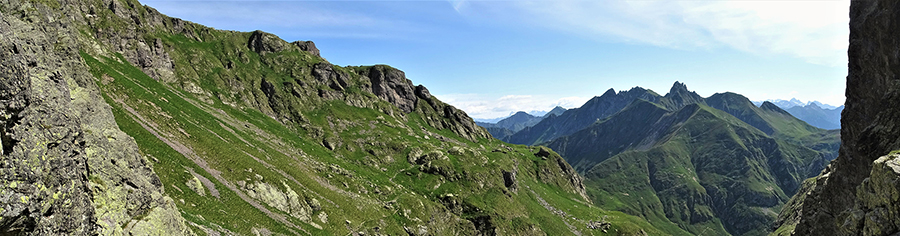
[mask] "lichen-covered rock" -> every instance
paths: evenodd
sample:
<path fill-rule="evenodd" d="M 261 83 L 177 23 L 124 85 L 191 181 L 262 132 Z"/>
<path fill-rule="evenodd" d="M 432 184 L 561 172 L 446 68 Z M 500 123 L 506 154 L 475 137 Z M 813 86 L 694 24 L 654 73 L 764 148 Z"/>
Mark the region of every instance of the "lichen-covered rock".
<path fill-rule="evenodd" d="M 892 154 L 877 159 L 873 164 L 871 173 L 869 178 L 864 179 L 862 183 L 856 190 L 857 203 L 855 207 L 846 214 L 841 216 L 845 219 L 843 224 L 839 227 L 842 233 L 849 235 L 888 235 L 894 234 L 900 230 L 900 155 L 896 154 Z"/>
<path fill-rule="evenodd" d="M 0 123 L 4 145 L 0 165 L 0 226 L 6 233 L 44 235 L 123 235 L 177 235 L 192 234 L 171 199 L 165 196 L 160 182 L 138 150 L 134 140 L 118 129 L 109 107 L 101 96 L 92 75 L 78 54 L 80 34 L 72 21 L 83 15 L 80 10 L 90 10 L 80 2 L 63 2 L 57 10 L 46 5 L 14 1 L 0 2 L 0 9 L 5 9 L 0 15 L 0 71 L 3 79 L 0 84 Z M 108 5 L 119 13 L 123 12 L 122 7 L 117 3 Z M 60 15 L 59 10 L 65 15 L 79 16 L 70 18 L 42 17 Z"/>
<path fill-rule="evenodd" d="M 91 197 L 87 189 L 88 170 L 83 137 L 78 118 L 67 116 L 73 109 L 70 104 L 68 80 L 75 72 L 62 69 L 67 62 L 57 55 L 45 52 L 44 48 L 49 44 L 48 34 L 26 24 L 22 21 L 0 12 L 0 59 L 0 103 L 0 135 L 4 144 L 0 165 L 0 229 L 10 234 L 58 234 L 87 235 L 93 233 L 95 228 L 93 224 L 94 210 L 91 204 Z"/>
<path fill-rule="evenodd" d="M 302 221 L 309 222 L 313 211 L 312 207 L 307 203 L 306 198 L 300 195 L 293 190 L 286 184 L 282 183 L 285 190 L 283 190 L 264 182 L 258 182 L 254 183 L 248 184 L 245 190 L 249 196 L 262 202 L 272 207 L 288 214 Z"/>
<path fill-rule="evenodd" d="M 196 193 L 201 196 L 206 196 L 206 191 L 203 186 L 203 185 L 200 180 L 200 179 L 195 176 L 192 176 L 194 177 L 190 179 L 184 184 L 187 186 L 193 191 Z"/>

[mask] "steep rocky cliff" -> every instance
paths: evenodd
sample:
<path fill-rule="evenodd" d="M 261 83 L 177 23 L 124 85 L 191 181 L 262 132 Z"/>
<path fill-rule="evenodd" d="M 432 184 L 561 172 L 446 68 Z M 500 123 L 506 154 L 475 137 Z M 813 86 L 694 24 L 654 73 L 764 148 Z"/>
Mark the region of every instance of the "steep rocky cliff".
<path fill-rule="evenodd" d="M 842 113 L 841 128 L 842 143 L 839 156 L 817 177 L 806 181 L 804 189 L 793 198 L 793 205 L 784 207 L 779 218 L 779 233 L 800 235 L 893 235 L 900 231 L 900 225 L 897 221 L 900 212 L 897 208 L 899 187 L 897 181 L 900 170 L 896 163 L 896 155 L 887 155 L 893 151 L 900 149 L 900 110 L 896 107 L 900 94 L 900 54 L 895 53 L 900 46 L 900 20 L 900 2 L 886 0 L 852 1 L 850 8 L 850 37 L 848 53 L 849 60 L 845 107 Z"/>
<path fill-rule="evenodd" d="M 191 234 L 171 198 L 166 196 L 160 181 L 138 150 L 135 140 L 118 129 L 109 106 L 103 100 L 88 69 L 78 55 L 78 38 L 82 37 L 74 26 L 74 18 L 60 17 L 54 7 L 16 1 L 5 1 L 0 9 L 0 79 L 0 135 L 3 147 L 0 180 L 0 233 L 51 235 L 63 234 L 80 235 L 100 234 L 173 235 Z M 55 7 L 78 5 L 78 2 L 59 2 Z"/>

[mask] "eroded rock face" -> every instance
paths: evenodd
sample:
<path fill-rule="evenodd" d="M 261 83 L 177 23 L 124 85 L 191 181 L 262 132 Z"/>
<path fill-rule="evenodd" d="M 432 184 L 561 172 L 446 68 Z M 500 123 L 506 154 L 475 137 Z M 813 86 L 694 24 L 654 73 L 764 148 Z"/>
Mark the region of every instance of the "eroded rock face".
<path fill-rule="evenodd" d="M 308 52 L 316 56 L 320 56 L 321 58 L 320 52 L 315 45 L 313 41 L 296 41 L 292 43 L 292 44 L 300 48 L 300 50 Z"/>
<path fill-rule="evenodd" d="M 333 65 L 323 62 L 317 64 L 313 66 L 312 74 L 318 82 L 325 84 L 331 88 L 338 91 L 342 91 L 349 86 L 349 76 L 346 72 L 338 71 L 334 70 Z"/>
<path fill-rule="evenodd" d="M 367 76 L 371 80 L 372 87 L 372 91 L 376 96 L 385 100 L 395 105 L 404 112 L 408 113 L 413 111 L 418 100 L 414 92 L 414 88 L 411 82 L 405 76 L 404 72 L 396 69 L 381 65 L 370 67 Z"/>
<path fill-rule="evenodd" d="M 315 56 L 320 56 L 320 52 L 312 41 L 297 41 L 290 43 L 288 43 L 277 36 L 276 35 L 258 30 L 252 32 L 247 46 L 252 50 L 260 54 L 280 52 L 294 47 L 298 48 L 302 51 L 306 51 Z"/>
<path fill-rule="evenodd" d="M 165 196 L 160 182 L 147 161 L 138 151 L 135 141 L 120 130 L 116 124 L 109 106 L 103 100 L 92 75 L 78 54 L 80 34 L 70 18 L 40 17 L 61 15 L 57 11 L 65 11 L 64 15 L 81 16 L 80 10 L 90 11 L 79 2 L 63 3 L 61 9 L 52 9 L 44 5 L 31 5 L 27 2 L 5 1 L 0 6 L 7 14 L 0 13 L 0 83 L 0 136 L 3 143 L 3 151 L 0 159 L 0 234 L 10 233 L 28 235 L 177 235 L 192 234 L 171 199 Z M 110 7 L 122 14 L 120 3 L 111 3 Z"/>
<path fill-rule="evenodd" d="M 0 92 L 0 122 L 2 130 L 3 154 L 0 159 L 0 225 L 1 233 L 22 234 L 59 234 L 85 235 L 94 232 L 93 218 L 95 213 L 91 205 L 90 193 L 86 191 L 88 174 L 87 158 L 84 154 L 84 139 L 80 132 L 78 120 L 65 115 L 72 110 L 68 105 L 69 89 L 64 79 L 72 75 L 67 71 L 57 71 L 62 65 L 62 58 L 39 55 L 45 52 L 40 48 L 47 43 L 47 36 L 6 15 L 0 15 L 0 35 L 4 40 L 0 41 Z M 48 201 L 61 196 L 67 201 Z"/>
<path fill-rule="evenodd" d="M 873 168 L 881 165 L 876 159 L 900 148 L 900 111 L 896 103 L 900 97 L 900 54 L 895 53 L 900 46 L 900 20 L 900 6 L 897 1 L 883 0 L 874 1 L 852 1 L 850 8 L 850 39 L 848 53 L 849 58 L 845 108 L 842 114 L 841 147 L 839 157 L 830 164 L 814 181 L 814 185 L 809 192 L 801 192 L 797 195 L 805 195 L 802 206 L 796 207 L 799 212 L 799 222 L 793 232 L 797 235 L 832 235 L 836 232 L 846 235 L 889 235 L 897 232 L 896 228 L 878 228 L 867 222 L 861 222 L 863 212 L 854 209 L 859 205 L 866 209 L 882 210 L 867 207 L 876 204 L 870 200 L 860 199 L 859 193 L 875 193 L 888 190 L 872 184 L 876 173 L 884 172 Z M 880 204 L 887 204 L 882 200 Z M 782 217 L 788 214 L 783 212 Z"/>
<path fill-rule="evenodd" d="M 279 52 L 285 50 L 288 46 L 286 42 L 282 40 L 274 34 L 268 33 L 258 30 L 252 32 L 248 43 L 248 47 L 252 50 L 260 54 L 270 53 L 275 52 Z"/>

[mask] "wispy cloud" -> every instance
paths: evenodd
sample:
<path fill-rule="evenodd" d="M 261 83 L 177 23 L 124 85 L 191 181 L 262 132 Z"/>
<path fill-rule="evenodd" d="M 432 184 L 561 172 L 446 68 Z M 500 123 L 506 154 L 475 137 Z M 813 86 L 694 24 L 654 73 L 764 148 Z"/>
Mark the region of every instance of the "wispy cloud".
<path fill-rule="evenodd" d="M 685 23 L 698 26 L 710 34 L 713 40 L 740 50 L 760 54 L 785 54 L 803 59 L 811 63 L 833 66 L 845 66 L 847 61 L 846 52 L 849 38 L 849 1 L 836 1 L 730 1 L 696 2 L 691 2 L 684 15 Z"/>
<path fill-rule="evenodd" d="M 800 58 L 810 63 L 833 66 L 842 66 L 846 64 L 846 51 L 848 39 L 848 16 L 849 0 L 773 1 L 578 1 L 560 0 L 560 1 L 469 2 L 467 15 L 472 15 L 482 7 L 481 16 L 496 20 L 496 12 L 505 12 L 504 20 L 542 26 L 605 41 L 634 43 L 681 49 L 699 49 L 703 50 L 727 47 L 764 56 L 780 56 L 784 55 Z"/>
<path fill-rule="evenodd" d="M 463 7 L 465 6 L 466 2 L 466 0 L 448 0 L 448 1 L 454 9 L 455 11 L 460 12 Z"/>
<path fill-rule="evenodd" d="M 518 111 L 548 111 L 557 106 L 568 108 L 574 108 L 582 105 L 591 97 L 568 97 L 556 98 L 546 95 L 507 95 L 499 97 L 492 97 L 488 95 L 480 94 L 448 94 L 444 95 L 434 95 L 443 101 L 465 111 L 470 116 L 476 118 L 493 118 L 506 116 Z"/>

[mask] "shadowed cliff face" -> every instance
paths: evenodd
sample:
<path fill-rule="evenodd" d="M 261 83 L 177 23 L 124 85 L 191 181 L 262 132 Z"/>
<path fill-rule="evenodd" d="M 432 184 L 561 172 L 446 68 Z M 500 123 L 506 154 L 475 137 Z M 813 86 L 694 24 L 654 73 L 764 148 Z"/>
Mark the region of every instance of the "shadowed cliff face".
<path fill-rule="evenodd" d="M 884 175 L 896 175 L 898 170 L 891 168 L 873 168 L 873 164 L 880 166 L 889 166 L 891 158 L 887 157 L 879 163 L 875 161 L 900 147 L 900 109 L 897 105 L 900 98 L 900 54 L 896 53 L 900 45 L 900 4 L 896 1 L 853 1 L 850 7 L 850 37 L 848 53 L 849 58 L 845 108 L 842 113 L 841 126 L 842 142 L 839 157 L 831 163 L 821 175 L 805 183 L 807 191 L 802 191 L 795 196 L 795 204 L 782 211 L 779 221 L 783 232 L 787 233 L 794 222 L 798 222 L 793 233 L 797 235 L 833 235 L 837 232 L 846 235 L 889 235 L 897 232 L 897 197 L 873 198 L 877 192 L 897 191 L 897 185 L 876 184 L 872 181 L 889 179 Z"/>

